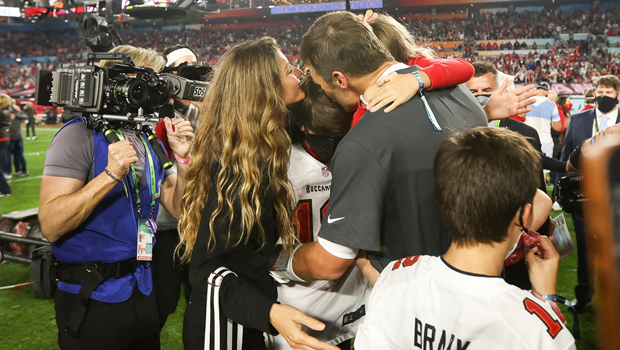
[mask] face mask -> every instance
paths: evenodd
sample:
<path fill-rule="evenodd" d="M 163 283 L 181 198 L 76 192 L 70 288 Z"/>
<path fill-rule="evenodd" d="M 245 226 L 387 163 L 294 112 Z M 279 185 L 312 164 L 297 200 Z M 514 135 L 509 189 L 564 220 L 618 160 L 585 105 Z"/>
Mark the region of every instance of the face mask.
<path fill-rule="evenodd" d="M 524 230 L 519 237 L 519 239 L 517 240 L 512 248 L 507 254 L 505 258 L 505 260 L 508 260 L 509 257 L 511 257 L 519 245 L 521 238 L 525 232 Z"/>
<path fill-rule="evenodd" d="M 324 164 L 328 165 L 331 161 L 336 150 L 338 144 L 342 139 L 342 137 L 333 138 L 325 136 L 305 133 L 305 140 L 308 144 L 311 149 L 320 159 Z"/>
<path fill-rule="evenodd" d="M 478 95 L 476 96 L 475 96 L 478 101 L 479 102 L 481 106 L 485 106 L 488 100 L 490 99 L 491 95 Z"/>
<path fill-rule="evenodd" d="M 509 266 L 514 264 L 521 260 L 528 252 L 539 244 L 541 239 L 541 235 L 534 231 L 528 230 L 524 230 L 521 234 L 517 243 L 510 252 L 505 259 L 504 266 Z"/>
<path fill-rule="evenodd" d="M 571 103 L 567 104 L 565 104 L 564 107 L 566 111 L 571 111 L 573 107 L 573 104 Z"/>
<path fill-rule="evenodd" d="M 614 108 L 618 103 L 619 102 L 617 98 L 613 98 L 606 96 L 595 97 L 595 101 L 597 105 L 597 107 L 601 112 L 605 114 L 609 112 L 614 109 Z"/>

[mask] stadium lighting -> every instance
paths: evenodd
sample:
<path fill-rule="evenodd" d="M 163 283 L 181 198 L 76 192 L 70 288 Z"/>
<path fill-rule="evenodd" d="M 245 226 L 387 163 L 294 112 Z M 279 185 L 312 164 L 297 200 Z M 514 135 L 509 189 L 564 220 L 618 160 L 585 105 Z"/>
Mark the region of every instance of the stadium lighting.
<path fill-rule="evenodd" d="M 17 57 L 16 60 L 16 62 L 20 63 L 22 60 L 20 57 Z"/>

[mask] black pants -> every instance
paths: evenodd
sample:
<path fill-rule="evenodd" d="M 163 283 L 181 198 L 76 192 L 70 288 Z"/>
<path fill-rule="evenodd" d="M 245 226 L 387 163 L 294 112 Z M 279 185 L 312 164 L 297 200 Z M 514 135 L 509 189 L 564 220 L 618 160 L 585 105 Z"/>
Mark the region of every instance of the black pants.
<path fill-rule="evenodd" d="M 66 327 L 72 308 L 78 302 L 78 295 L 65 292 L 61 290 L 57 290 L 54 297 L 55 301 L 56 318 L 58 329 L 58 342 L 61 349 L 66 350 L 98 350 L 118 350 L 122 349 L 141 350 L 160 349 L 159 326 L 154 292 L 149 296 L 144 296 L 136 287 L 134 292 L 128 300 L 120 303 L 106 303 L 94 300 L 89 301 L 88 308 L 81 326 L 79 337 L 75 338 L 68 334 Z"/>
<path fill-rule="evenodd" d="M 577 267 L 577 280 L 578 284 L 575 288 L 575 294 L 576 298 L 580 304 L 584 305 L 590 302 L 592 297 L 590 275 L 589 270 L 589 266 L 587 258 L 587 253 L 586 236 L 583 217 L 579 214 L 572 214 L 573 222 L 575 230 L 577 249 L 578 266 Z"/>
<path fill-rule="evenodd" d="M 157 233 L 157 240 L 153 250 L 153 260 L 151 264 L 152 268 L 153 284 L 155 292 L 160 325 L 162 329 L 169 315 L 175 312 L 180 297 L 181 285 L 184 285 L 184 292 L 186 301 L 188 301 L 191 290 L 189 283 L 188 266 L 182 265 L 174 256 L 174 252 L 175 248 L 179 242 L 178 230 L 159 230 Z"/>

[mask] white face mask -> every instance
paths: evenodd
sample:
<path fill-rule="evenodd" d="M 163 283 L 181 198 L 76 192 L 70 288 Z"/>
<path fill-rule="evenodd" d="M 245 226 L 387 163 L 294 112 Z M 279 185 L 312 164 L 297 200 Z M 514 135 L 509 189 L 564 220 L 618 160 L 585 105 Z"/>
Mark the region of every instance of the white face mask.
<path fill-rule="evenodd" d="M 515 243 L 513 247 L 507 254 L 505 258 L 505 260 L 512 255 L 518 246 L 520 240 L 522 235 L 526 232 L 524 231 L 522 231 Z"/>

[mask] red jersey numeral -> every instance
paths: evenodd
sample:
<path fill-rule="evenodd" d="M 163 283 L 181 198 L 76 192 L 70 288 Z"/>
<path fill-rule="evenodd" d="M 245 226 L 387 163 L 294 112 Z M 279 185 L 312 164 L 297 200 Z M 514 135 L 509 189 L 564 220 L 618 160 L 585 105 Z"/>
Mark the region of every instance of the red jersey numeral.
<path fill-rule="evenodd" d="M 298 203 L 295 214 L 293 218 L 293 224 L 296 228 L 298 238 L 301 243 L 307 243 L 313 241 L 313 230 L 312 207 L 312 200 L 300 200 Z"/>
<path fill-rule="evenodd" d="M 306 199 L 298 202 L 294 217 L 293 218 L 293 224 L 296 228 L 297 235 L 300 243 L 308 243 L 314 241 L 313 218 L 312 199 Z M 322 221 L 330 201 L 328 199 L 322 206 L 320 210 L 320 221 Z"/>
<path fill-rule="evenodd" d="M 562 329 L 561 324 L 550 315 L 544 308 L 534 301 L 528 298 L 523 301 L 525 309 L 531 314 L 534 314 L 546 325 L 548 334 L 554 339 Z"/>
<path fill-rule="evenodd" d="M 407 267 L 412 265 L 416 263 L 418 261 L 419 257 L 419 255 L 417 256 L 411 256 L 399 259 L 394 265 L 392 269 L 393 270 L 394 270 L 398 269 L 401 265 L 401 263 L 403 267 Z"/>

